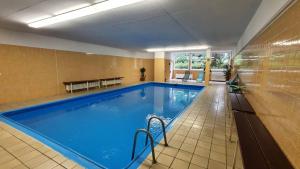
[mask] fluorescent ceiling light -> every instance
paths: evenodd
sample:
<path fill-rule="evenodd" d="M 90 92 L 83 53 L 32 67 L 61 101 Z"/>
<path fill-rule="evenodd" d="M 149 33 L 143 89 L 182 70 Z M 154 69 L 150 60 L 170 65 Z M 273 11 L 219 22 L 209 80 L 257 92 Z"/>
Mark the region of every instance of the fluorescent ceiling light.
<path fill-rule="evenodd" d="M 29 27 L 38 28 L 39 28 L 54 24 L 70 20 L 86 16 L 105 11 L 113 9 L 120 7 L 125 6 L 143 1 L 145 0 L 107 0 L 102 2 L 87 6 L 76 10 L 72 10 L 68 12 L 66 10 L 65 13 L 64 13 L 51 17 L 34 22 L 28 24 Z"/>
<path fill-rule="evenodd" d="M 37 18 L 35 18 L 24 22 L 28 24 L 41 20 L 51 17 L 51 15 L 43 15 L 45 16 L 41 16 Z"/>
<path fill-rule="evenodd" d="M 90 3 L 83 3 L 85 4 L 81 4 L 67 8 L 54 13 L 54 15 L 58 15 L 66 13 L 72 11 L 80 9 L 91 5 Z"/>
<path fill-rule="evenodd" d="M 161 48 L 154 48 L 146 49 L 147 52 L 162 52 L 177 51 L 181 51 L 196 50 L 204 50 L 210 48 L 209 46 L 205 45 L 200 45 L 202 46 L 197 46 L 181 47 L 177 47 Z"/>
<path fill-rule="evenodd" d="M 300 39 L 298 40 L 289 40 L 291 41 L 287 40 L 279 41 L 273 43 L 274 46 L 284 46 L 299 45 L 300 43 Z"/>

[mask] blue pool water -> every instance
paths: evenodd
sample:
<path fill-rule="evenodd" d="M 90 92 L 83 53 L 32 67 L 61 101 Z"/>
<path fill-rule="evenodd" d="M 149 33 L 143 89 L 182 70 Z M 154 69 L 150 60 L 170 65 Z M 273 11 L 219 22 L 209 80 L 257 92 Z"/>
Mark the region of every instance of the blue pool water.
<path fill-rule="evenodd" d="M 16 122 L 24 127 L 28 128 L 35 132 L 60 145 L 95 163 L 99 166 L 103 166 L 107 168 L 127 168 L 131 162 L 131 156 L 133 137 L 136 129 L 142 128 L 146 128 L 147 120 L 152 116 L 156 116 L 160 117 L 168 124 L 182 112 L 192 102 L 203 87 L 197 86 L 174 85 L 158 83 L 145 83 L 147 84 L 138 85 L 121 89 L 109 91 L 82 97 L 60 101 L 44 105 L 3 113 L 2 116 L 11 121 Z M 161 132 L 159 124 L 155 122 L 151 130 L 155 137 Z M 142 152 L 144 145 L 144 136 L 138 139 L 137 153 Z"/>

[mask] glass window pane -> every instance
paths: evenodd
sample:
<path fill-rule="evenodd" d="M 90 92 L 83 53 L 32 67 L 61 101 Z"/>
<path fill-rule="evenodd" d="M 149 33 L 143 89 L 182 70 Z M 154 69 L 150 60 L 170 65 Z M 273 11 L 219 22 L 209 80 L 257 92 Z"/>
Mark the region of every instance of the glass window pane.
<path fill-rule="evenodd" d="M 214 52 L 213 54 L 212 52 L 212 57 L 211 68 L 214 69 L 224 69 L 226 65 L 228 65 L 230 58 L 230 52 Z"/>
<path fill-rule="evenodd" d="M 201 52 L 199 53 L 193 53 L 192 57 L 191 58 L 191 69 L 201 69 L 205 68 L 205 64 L 206 52 Z"/>
<path fill-rule="evenodd" d="M 188 55 L 185 53 L 177 53 L 175 57 L 175 69 L 189 69 L 189 55 Z"/>

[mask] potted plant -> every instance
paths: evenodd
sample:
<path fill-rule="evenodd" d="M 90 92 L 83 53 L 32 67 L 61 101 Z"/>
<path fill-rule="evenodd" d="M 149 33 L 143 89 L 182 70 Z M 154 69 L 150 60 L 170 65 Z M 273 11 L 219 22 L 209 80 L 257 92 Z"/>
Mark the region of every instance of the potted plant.
<path fill-rule="evenodd" d="M 245 86 L 237 85 L 229 85 L 230 89 L 229 87 L 231 93 L 243 93 L 241 92 L 245 90 Z"/>
<path fill-rule="evenodd" d="M 146 70 L 143 66 L 140 70 L 141 76 L 140 77 L 140 81 L 145 81 L 146 77 L 145 73 L 146 71 Z"/>
<path fill-rule="evenodd" d="M 226 81 L 229 81 L 231 77 L 231 66 L 229 65 L 225 65 L 224 67 L 225 69 L 224 74 Z"/>

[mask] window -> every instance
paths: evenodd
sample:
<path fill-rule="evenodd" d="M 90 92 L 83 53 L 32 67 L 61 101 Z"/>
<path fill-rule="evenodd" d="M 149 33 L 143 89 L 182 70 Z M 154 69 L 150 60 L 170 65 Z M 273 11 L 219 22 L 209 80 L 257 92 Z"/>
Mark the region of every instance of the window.
<path fill-rule="evenodd" d="M 174 66 L 175 64 L 175 69 L 181 69 L 185 70 L 189 69 L 189 56 L 185 53 L 177 53 L 175 57 L 175 62 Z"/>
<path fill-rule="evenodd" d="M 224 69 L 226 65 L 230 64 L 229 63 L 230 58 L 231 54 L 230 52 L 214 52 L 212 53 L 212 57 L 211 68 L 214 69 Z"/>
<path fill-rule="evenodd" d="M 172 57 L 174 58 L 174 66 L 175 70 L 197 70 L 202 69 L 205 67 L 206 55 L 206 51 L 202 51 L 198 52 L 180 52 L 172 53 Z"/>
<path fill-rule="evenodd" d="M 206 57 L 206 53 L 204 52 L 200 52 L 202 53 L 193 53 L 191 57 L 191 69 L 193 70 L 197 70 L 205 68 Z"/>

